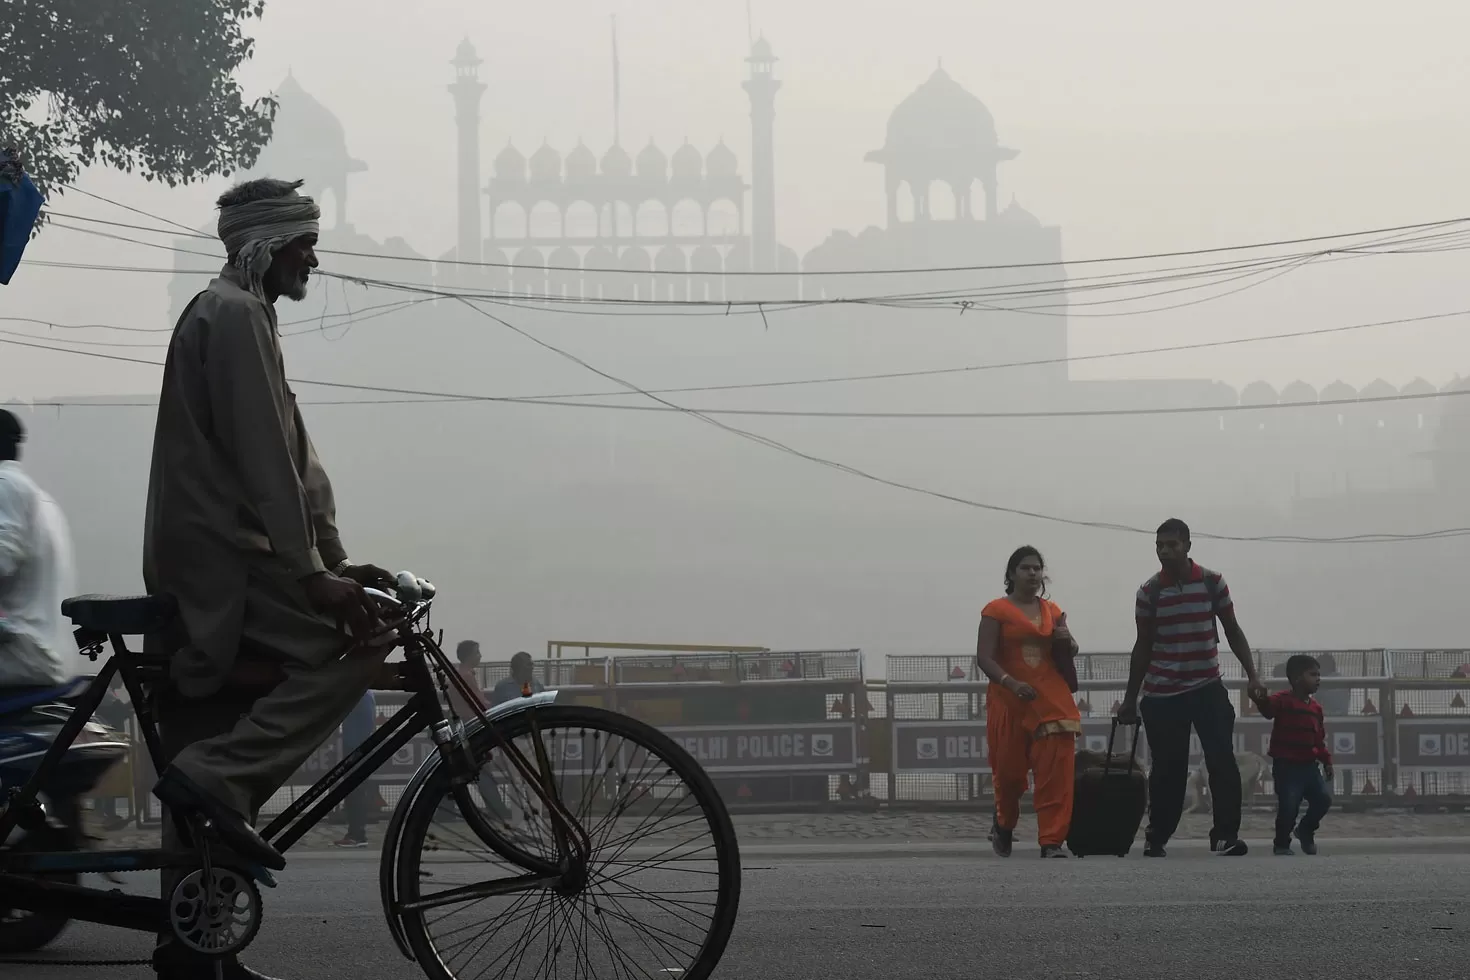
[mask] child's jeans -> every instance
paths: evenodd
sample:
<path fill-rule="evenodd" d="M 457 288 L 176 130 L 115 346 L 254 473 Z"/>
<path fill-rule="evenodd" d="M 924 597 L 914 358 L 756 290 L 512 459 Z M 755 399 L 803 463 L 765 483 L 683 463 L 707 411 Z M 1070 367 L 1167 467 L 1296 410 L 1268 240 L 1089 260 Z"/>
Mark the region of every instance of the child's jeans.
<path fill-rule="evenodd" d="M 1312 840 L 1332 802 L 1331 793 L 1323 777 L 1321 768 L 1317 762 L 1304 763 L 1276 759 L 1272 764 L 1273 780 L 1279 806 L 1276 822 L 1274 844 L 1279 847 L 1289 846 L 1294 827 L 1298 838 Z M 1297 818 L 1303 800 L 1307 801 L 1307 812 L 1298 825 Z"/>

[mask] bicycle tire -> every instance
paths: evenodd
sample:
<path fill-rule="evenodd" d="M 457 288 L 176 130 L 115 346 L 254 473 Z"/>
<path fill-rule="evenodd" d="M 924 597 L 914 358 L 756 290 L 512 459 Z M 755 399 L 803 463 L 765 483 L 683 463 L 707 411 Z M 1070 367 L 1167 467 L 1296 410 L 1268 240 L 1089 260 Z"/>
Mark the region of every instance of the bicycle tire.
<path fill-rule="evenodd" d="M 0 917 L 0 955 L 7 955 L 37 951 L 49 945 L 65 931 L 71 922 L 70 918 L 8 908 L 0 895 L 0 916 L 18 911 L 23 913 L 21 917 L 7 920 Z M 76 849 L 71 833 L 64 830 L 48 827 L 44 832 L 30 832 L 15 844 L 14 851 L 66 851 Z M 80 884 L 80 875 L 73 872 L 43 875 L 45 880 L 73 885 Z"/>
<path fill-rule="evenodd" d="M 702 812 L 714 840 L 719 879 L 715 910 L 697 957 L 680 980 L 707 980 L 721 960 L 733 932 L 742 888 L 738 843 L 731 817 L 707 773 L 689 753 L 658 729 L 625 715 L 596 707 L 573 705 L 549 705 L 511 715 L 498 723 L 499 737 L 507 741 L 529 734 L 532 717 L 542 729 L 563 728 L 601 731 L 653 751 L 681 781 Z M 430 827 L 443 802 L 453 802 L 447 766 L 439 759 L 407 814 L 397 856 L 398 892 L 401 902 L 410 902 L 420 896 L 422 858 Z M 459 980 L 443 961 L 428 930 L 423 912 L 399 913 L 405 937 L 415 959 L 430 980 Z M 488 729 L 472 736 L 471 747 L 477 754 L 501 744 Z"/>

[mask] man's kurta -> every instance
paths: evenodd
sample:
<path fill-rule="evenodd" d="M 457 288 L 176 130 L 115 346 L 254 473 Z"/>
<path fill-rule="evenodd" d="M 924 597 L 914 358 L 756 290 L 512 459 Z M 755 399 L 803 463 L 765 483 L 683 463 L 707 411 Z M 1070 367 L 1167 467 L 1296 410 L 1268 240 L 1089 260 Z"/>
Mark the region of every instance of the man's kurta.
<path fill-rule="evenodd" d="M 254 651 L 267 652 L 285 662 L 314 666 L 344 649 L 345 638 L 332 621 L 311 610 L 300 581 L 313 573 L 329 570 L 346 557 L 336 526 L 332 488 L 315 452 L 286 379 L 274 306 L 244 288 L 242 275 L 227 266 L 189 306 L 174 329 L 166 362 L 158 408 L 144 530 L 144 577 L 149 593 L 169 592 L 178 599 L 185 636 L 174 637 L 173 677 L 185 696 L 207 696 L 221 687 L 245 638 Z"/>

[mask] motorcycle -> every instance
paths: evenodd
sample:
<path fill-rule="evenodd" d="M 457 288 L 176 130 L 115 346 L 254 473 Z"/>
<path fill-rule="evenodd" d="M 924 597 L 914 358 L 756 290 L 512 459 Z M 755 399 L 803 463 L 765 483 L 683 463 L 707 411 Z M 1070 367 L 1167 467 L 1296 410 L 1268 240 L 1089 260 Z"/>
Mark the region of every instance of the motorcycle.
<path fill-rule="evenodd" d="M 126 736 L 95 720 L 89 721 L 42 790 L 39 806 L 31 811 L 0 848 L 36 851 L 81 851 L 87 849 L 89 839 L 83 827 L 81 799 L 91 793 L 108 773 L 131 750 Z M 85 690 L 86 678 L 66 687 L 7 698 L 0 694 L 0 813 L 8 806 L 12 789 L 26 784 L 75 708 L 68 698 Z M 0 953 L 30 952 L 46 946 L 64 930 L 68 919 L 6 908 L 0 895 Z M 79 874 L 55 875 L 57 881 L 77 885 Z"/>

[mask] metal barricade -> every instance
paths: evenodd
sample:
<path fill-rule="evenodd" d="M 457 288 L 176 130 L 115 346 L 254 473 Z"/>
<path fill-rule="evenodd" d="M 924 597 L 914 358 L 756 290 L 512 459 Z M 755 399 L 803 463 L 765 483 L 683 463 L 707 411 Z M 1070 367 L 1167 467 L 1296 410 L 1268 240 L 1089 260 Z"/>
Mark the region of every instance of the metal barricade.
<path fill-rule="evenodd" d="M 731 809 L 810 807 L 865 797 L 868 753 L 860 721 L 866 701 L 862 653 L 858 650 L 798 651 L 763 650 L 742 652 L 680 652 L 621 656 L 614 658 L 614 691 L 618 710 L 657 726 L 679 742 L 704 766 Z"/>
<path fill-rule="evenodd" d="M 988 681 L 979 675 L 971 656 L 888 657 L 888 681 L 884 689 L 889 743 L 884 796 L 890 803 L 989 805 L 991 794 L 984 702 Z M 1379 792 L 1387 776 L 1392 786 L 1392 723 L 1386 728 L 1378 706 L 1392 701 L 1392 682 L 1384 672 L 1384 652 L 1359 650 L 1314 653 L 1327 669 L 1319 697 L 1334 709 L 1327 718 L 1330 746 L 1336 761 L 1335 788 L 1341 800 Z M 1105 751 L 1115 714 L 1125 693 L 1130 663 L 1127 653 L 1080 654 L 1077 659 L 1079 690 L 1077 697 L 1082 729 L 1077 747 Z M 1260 716 L 1245 695 L 1244 670 L 1227 654 L 1222 655 L 1222 673 L 1236 710 L 1235 743 L 1237 753 L 1267 754 L 1271 723 Z M 1292 652 L 1268 651 L 1258 654 L 1259 672 L 1272 690 L 1284 683 L 1274 678 Z M 1191 768 L 1204 761 L 1197 738 L 1191 737 Z M 1270 794 L 1269 776 L 1256 790 L 1261 796 Z M 1140 759 L 1148 765 L 1146 740 L 1139 748 Z"/>

